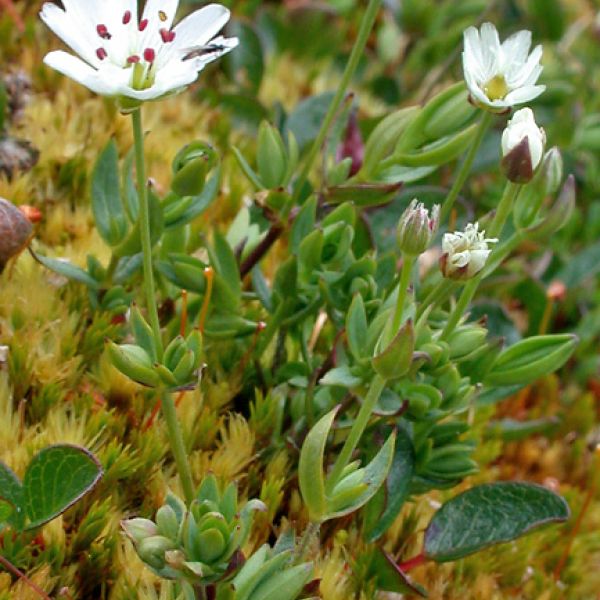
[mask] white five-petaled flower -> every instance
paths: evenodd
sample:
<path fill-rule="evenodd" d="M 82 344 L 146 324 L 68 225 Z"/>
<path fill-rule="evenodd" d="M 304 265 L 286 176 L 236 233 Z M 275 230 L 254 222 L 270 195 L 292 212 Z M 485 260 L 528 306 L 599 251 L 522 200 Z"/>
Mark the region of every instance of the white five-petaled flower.
<path fill-rule="evenodd" d="M 238 43 L 237 38 L 216 37 L 229 19 L 229 10 L 218 4 L 210 4 L 194 12 L 172 27 L 179 0 L 147 0 L 142 15 L 138 19 L 137 0 L 61 0 L 65 10 L 50 2 L 44 3 L 40 16 L 49 28 L 69 46 L 79 57 L 63 51 L 52 51 L 45 56 L 44 63 L 82 84 L 97 94 L 121 98 L 123 106 L 134 107 L 141 102 L 156 99 L 184 88 L 195 81 L 198 73 L 209 63 L 236 47 Z"/>
<path fill-rule="evenodd" d="M 530 180 L 542 160 L 544 154 L 546 139 L 545 131 L 536 124 L 533 111 L 529 108 L 524 108 L 515 112 L 503 132 L 501 144 L 503 157 L 502 164 L 503 170 L 509 180 L 519 183 L 524 183 Z"/>
<path fill-rule="evenodd" d="M 442 250 L 443 254 L 440 260 L 441 269 L 444 276 L 453 279 L 467 279 L 473 277 L 482 270 L 491 251 L 488 244 L 498 242 L 496 238 L 489 239 L 485 237 L 485 231 L 479 232 L 477 223 L 467 225 L 464 232 L 445 233 L 442 242 Z"/>
<path fill-rule="evenodd" d="M 531 32 L 526 30 L 517 32 L 501 43 L 495 26 L 490 23 L 484 23 L 479 31 L 474 27 L 469 27 L 464 33 L 463 67 L 465 79 L 473 102 L 477 105 L 493 112 L 503 112 L 513 106 L 527 102 L 539 96 L 545 89 L 545 85 L 535 85 L 542 70 L 540 63 L 542 52 L 542 45 L 537 45 L 530 54 Z"/>

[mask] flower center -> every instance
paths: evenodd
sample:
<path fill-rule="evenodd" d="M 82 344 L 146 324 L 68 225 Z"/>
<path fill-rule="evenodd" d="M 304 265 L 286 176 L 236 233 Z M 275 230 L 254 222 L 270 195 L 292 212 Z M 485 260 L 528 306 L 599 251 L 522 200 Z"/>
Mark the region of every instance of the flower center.
<path fill-rule="evenodd" d="M 503 75 L 496 75 L 485 84 L 483 89 L 485 93 L 490 100 L 500 100 L 504 98 L 508 94 L 509 90 L 508 86 L 505 79 Z"/>
<path fill-rule="evenodd" d="M 163 44 L 166 45 L 174 41 L 176 34 L 164 26 L 168 20 L 168 15 L 162 10 L 158 10 L 158 19 L 154 20 L 146 18 L 141 19 L 138 24 L 133 18 L 130 10 L 124 12 L 121 21 L 123 25 L 137 29 L 137 40 L 131 49 L 133 53 L 127 57 L 123 65 L 122 58 L 117 59 L 111 53 L 110 44 L 101 46 L 96 51 L 97 58 L 102 61 L 108 59 L 125 69 L 131 69 L 131 87 L 137 90 L 149 89 L 154 84 L 157 68 L 157 60 L 162 47 L 154 48 L 142 46 L 144 37 L 138 34 L 145 31 L 151 23 L 157 23 L 159 27 L 158 32 Z M 114 37 L 103 22 L 96 25 L 96 33 L 100 39 L 109 41 Z"/>

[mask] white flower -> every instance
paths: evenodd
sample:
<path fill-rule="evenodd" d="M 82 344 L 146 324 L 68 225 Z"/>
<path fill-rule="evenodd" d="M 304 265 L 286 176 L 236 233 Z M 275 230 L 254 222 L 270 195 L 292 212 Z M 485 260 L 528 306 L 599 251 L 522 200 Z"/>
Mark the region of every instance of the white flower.
<path fill-rule="evenodd" d="M 502 164 L 503 171 L 509 180 L 518 183 L 524 183 L 531 180 L 535 171 L 543 158 L 546 140 L 545 130 L 537 126 L 532 109 L 524 108 L 515 113 L 503 132 L 501 144 L 503 157 Z"/>
<path fill-rule="evenodd" d="M 464 232 L 445 233 L 442 242 L 442 248 L 443 254 L 440 262 L 443 276 L 453 279 L 468 279 L 480 272 L 483 268 L 491 251 L 487 244 L 497 243 L 498 239 L 485 239 L 485 231 L 478 232 L 478 223 L 468 224 Z"/>
<path fill-rule="evenodd" d="M 63 51 L 52 51 L 43 58 L 46 64 L 99 94 L 129 99 L 132 107 L 140 102 L 155 99 L 179 91 L 196 80 L 198 73 L 209 63 L 236 47 L 238 43 L 237 38 L 215 37 L 228 21 L 230 14 L 228 9 L 218 4 L 211 4 L 190 14 L 172 28 L 179 0 L 147 0 L 141 19 L 138 20 L 137 0 L 61 0 L 65 10 L 49 1 L 43 5 L 40 15 L 45 24 L 72 49 L 79 57 Z"/>
<path fill-rule="evenodd" d="M 493 112 L 501 112 L 515 105 L 525 103 L 539 96 L 545 89 L 545 85 L 535 85 L 543 67 L 539 64 L 542 54 L 542 45 L 536 46 L 530 54 L 531 32 L 525 30 L 515 33 L 501 44 L 496 28 L 490 23 L 484 23 L 479 31 L 474 27 L 469 27 L 464 33 L 463 67 L 465 79 L 474 103 Z"/>

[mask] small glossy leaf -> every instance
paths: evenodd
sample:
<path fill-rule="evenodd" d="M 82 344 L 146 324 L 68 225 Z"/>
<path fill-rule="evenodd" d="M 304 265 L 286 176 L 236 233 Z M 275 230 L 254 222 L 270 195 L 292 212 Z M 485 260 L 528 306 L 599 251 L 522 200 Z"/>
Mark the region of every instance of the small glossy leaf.
<path fill-rule="evenodd" d="M 477 486 L 457 496 L 444 504 L 433 517 L 425 533 L 424 551 L 427 558 L 440 562 L 456 560 L 492 545 L 512 540 L 536 528 L 548 523 L 564 521 L 569 517 L 569 507 L 564 499 L 546 488 L 535 484 L 519 482 L 501 482 Z"/>
<path fill-rule="evenodd" d="M 98 289 L 100 286 L 99 282 L 90 276 L 86 271 L 67 260 L 52 258 L 37 254 L 34 254 L 36 260 L 52 271 L 69 279 L 84 284 L 93 289 Z"/>
<path fill-rule="evenodd" d="M 340 366 L 342 367 L 337 367 L 330 370 L 320 379 L 319 384 L 322 385 L 328 385 L 345 387 L 350 389 L 358 386 L 362 384 L 362 379 L 354 375 L 348 366 Z"/>
<path fill-rule="evenodd" d="M 308 509 L 311 521 L 321 521 L 326 511 L 327 505 L 326 501 L 324 468 L 323 463 L 327 438 L 339 407 L 336 407 L 317 422 L 309 432 L 303 444 L 299 460 L 298 473 L 300 489 L 304 502 Z"/>
<path fill-rule="evenodd" d="M 92 210 L 98 231 L 103 239 L 111 246 L 116 246 L 124 239 L 127 233 L 127 218 L 123 208 L 120 189 L 120 178 L 117 149 L 115 141 L 111 139 L 98 158 L 92 173 Z"/>
<path fill-rule="evenodd" d="M 102 476 L 103 470 L 97 459 L 86 449 L 74 445 L 62 444 L 45 448 L 32 459 L 25 474 L 23 484 L 23 504 L 28 520 L 27 529 L 38 527 L 62 513 L 92 489 Z"/>
<path fill-rule="evenodd" d="M 496 421 L 491 421 L 488 425 L 488 434 L 500 436 L 504 441 L 512 441 L 524 439 L 536 434 L 546 434 L 557 427 L 560 421 L 557 417 L 551 417 L 521 421 L 509 418 Z"/>
<path fill-rule="evenodd" d="M 4 500 L 14 507 L 14 510 L 9 518 L 9 524 L 14 526 L 18 530 L 22 530 L 24 523 L 23 500 L 23 492 L 22 485 L 18 478 L 10 468 L 0 461 L 0 499 Z"/>
<path fill-rule="evenodd" d="M 218 276 L 236 299 L 240 299 L 242 287 L 239 269 L 234 254 L 225 237 L 217 232 L 215 234 L 213 247 L 210 253 L 211 262 L 215 269 Z M 217 287 L 218 283 L 215 277 L 215 287 Z"/>
<path fill-rule="evenodd" d="M 369 574 L 375 577 L 377 587 L 379 590 L 404 594 L 414 594 L 426 598 L 428 597 L 426 590 L 421 586 L 413 581 L 407 574 L 403 572 L 388 553 L 378 548 L 374 550 L 369 570 Z"/>
<path fill-rule="evenodd" d="M 372 358 L 372 363 L 373 369 L 381 376 L 386 379 L 392 379 L 401 377 L 407 373 L 411 365 L 412 361 L 415 344 L 415 335 L 412 321 L 409 320 L 401 327 L 393 339 L 385 349 Z"/>

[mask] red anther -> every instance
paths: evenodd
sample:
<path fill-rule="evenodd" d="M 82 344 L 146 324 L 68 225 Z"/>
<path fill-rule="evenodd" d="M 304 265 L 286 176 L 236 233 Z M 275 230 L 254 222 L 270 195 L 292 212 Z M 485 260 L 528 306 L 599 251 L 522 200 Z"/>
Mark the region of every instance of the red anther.
<path fill-rule="evenodd" d="M 146 48 L 143 53 L 144 60 L 149 63 L 150 63 L 154 62 L 155 58 L 155 53 L 154 49 L 150 48 Z"/>
<path fill-rule="evenodd" d="M 148 24 L 148 19 L 143 19 L 139 24 L 139 31 L 142 32 L 145 30 Z"/>
<path fill-rule="evenodd" d="M 103 60 L 107 57 L 107 53 L 105 49 L 101 47 L 96 50 L 96 54 L 99 60 Z"/>
<path fill-rule="evenodd" d="M 126 25 L 131 21 L 131 17 L 132 17 L 131 13 L 129 10 L 125 12 L 122 19 L 123 24 Z"/>
<path fill-rule="evenodd" d="M 38 208 L 28 205 L 20 205 L 19 208 L 20 210 L 31 223 L 37 223 L 41 221 L 43 216 L 42 212 Z"/>
<path fill-rule="evenodd" d="M 127 58 L 127 62 L 130 64 L 140 63 L 140 57 L 137 55 L 132 55 Z"/>
<path fill-rule="evenodd" d="M 99 36 L 104 39 L 111 39 L 111 35 L 108 31 L 107 27 L 103 24 L 99 24 L 96 29 Z"/>
<path fill-rule="evenodd" d="M 175 38 L 175 32 L 173 31 L 168 31 L 167 29 L 163 28 L 159 30 L 159 32 L 164 43 L 168 43 L 173 41 Z"/>

